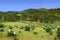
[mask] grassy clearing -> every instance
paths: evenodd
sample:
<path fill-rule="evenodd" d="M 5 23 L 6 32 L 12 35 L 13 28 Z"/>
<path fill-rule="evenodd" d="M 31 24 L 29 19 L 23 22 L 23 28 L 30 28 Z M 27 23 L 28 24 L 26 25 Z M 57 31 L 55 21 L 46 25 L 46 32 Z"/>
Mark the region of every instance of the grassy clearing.
<path fill-rule="evenodd" d="M 1 33 L 0 31 L 0 40 L 14 40 L 14 37 L 9 37 L 7 36 L 7 32 L 9 29 L 9 25 L 13 27 L 12 30 L 16 32 L 17 34 L 17 38 L 20 40 L 28 40 L 26 39 L 31 40 L 54 40 L 54 37 L 56 34 L 56 28 L 58 24 L 59 26 L 60 22 L 56 22 L 52 24 L 50 22 L 49 24 L 45 23 L 33 22 L 27 22 L 23 21 L 25 22 L 21 21 L 19 22 L 3 22 L 3 24 L 7 27 L 4 28 L 4 32 Z M 45 25 L 50 26 L 51 24 L 51 26 L 55 28 L 55 29 L 53 29 L 52 33 L 54 34 L 51 35 L 44 30 L 43 27 L 47 26 Z M 23 29 L 21 29 L 19 28 L 23 26 L 24 27 L 27 25 L 34 25 L 34 27 L 37 27 L 33 30 L 28 31 L 28 32 Z M 37 32 L 37 34 L 34 34 L 34 32 Z M 15 27 L 17 24 L 18 28 Z M 20 34 L 19 32 L 20 30 Z"/>

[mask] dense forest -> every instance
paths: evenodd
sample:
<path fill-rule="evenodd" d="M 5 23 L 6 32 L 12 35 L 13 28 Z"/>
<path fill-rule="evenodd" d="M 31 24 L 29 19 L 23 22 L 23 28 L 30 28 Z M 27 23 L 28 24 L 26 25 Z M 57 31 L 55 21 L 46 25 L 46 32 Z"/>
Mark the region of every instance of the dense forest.
<path fill-rule="evenodd" d="M 22 11 L 12 11 L 4 12 L 0 11 L 0 21 L 9 21 L 7 22 L 11 21 L 12 22 L 24 20 L 27 21 L 36 21 L 48 23 L 49 22 L 53 23 L 55 21 L 60 21 L 60 8 L 53 8 L 49 9 L 43 8 L 37 9 L 29 8 L 31 9 L 27 9 Z"/>

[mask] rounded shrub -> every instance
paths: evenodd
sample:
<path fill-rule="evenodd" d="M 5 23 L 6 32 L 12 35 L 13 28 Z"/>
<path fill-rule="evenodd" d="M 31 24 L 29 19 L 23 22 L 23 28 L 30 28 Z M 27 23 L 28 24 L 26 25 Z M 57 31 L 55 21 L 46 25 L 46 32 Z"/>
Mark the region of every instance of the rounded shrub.
<path fill-rule="evenodd" d="M 5 29 L 0 29 L 0 32 L 3 32 L 4 30 Z"/>
<path fill-rule="evenodd" d="M 12 29 L 14 27 L 10 26 L 9 25 L 9 29 Z"/>
<path fill-rule="evenodd" d="M 7 32 L 9 37 L 10 36 L 13 34 L 13 33 L 14 32 L 10 30 Z"/>
<path fill-rule="evenodd" d="M 25 31 L 30 31 L 30 27 L 29 26 L 25 26 Z"/>
<path fill-rule="evenodd" d="M 16 32 L 14 32 L 11 30 L 9 31 L 8 32 L 8 36 L 16 36 Z"/>
<path fill-rule="evenodd" d="M 50 35 L 52 35 L 52 32 L 50 32 Z"/>
<path fill-rule="evenodd" d="M 37 34 L 37 32 L 32 33 L 35 34 Z"/>
<path fill-rule="evenodd" d="M 19 26 L 15 25 L 16 28 L 19 28 L 17 27 Z"/>
<path fill-rule="evenodd" d="M 44 30 L 49 33 L 50 33 L 51 36 L 52 34 L 52 28 L 48 26 L 45 26 Z"/>
<path fill-rule="evenodd" d="M 4 24 L 0 24 L 0 28 L 4 28 Z"/>
<path fill-rule="evenodd" d="M 51 23 L 54 23 L 54 21 L 51 21 Z"/>
<path fill-rule="evenodd" d="M 51 28 L 49 27 L 47 27 L 46 30 L 46 32 L 51 32 Z"/>
<path fill-rule="evenodd" d="M 21 33 L 21 31 L 17 31 L 20 33 Z"/>

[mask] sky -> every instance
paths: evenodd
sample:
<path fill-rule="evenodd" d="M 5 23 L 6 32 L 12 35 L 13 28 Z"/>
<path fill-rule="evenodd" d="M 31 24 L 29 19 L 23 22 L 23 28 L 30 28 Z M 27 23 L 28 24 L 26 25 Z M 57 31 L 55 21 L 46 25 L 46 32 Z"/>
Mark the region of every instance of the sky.
<path fill-rule="evenodd" d="M 60 8 L 60 0 L 0 0 L 0 11 L 20 11 L 31 8 Z"/>

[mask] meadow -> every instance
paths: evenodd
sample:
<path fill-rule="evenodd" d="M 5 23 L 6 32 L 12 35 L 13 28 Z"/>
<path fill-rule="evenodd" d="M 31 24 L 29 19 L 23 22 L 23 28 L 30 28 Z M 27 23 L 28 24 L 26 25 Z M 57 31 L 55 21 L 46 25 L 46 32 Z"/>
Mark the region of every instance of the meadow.
<path fill-rule="evenodd" d="M 5 27 L 3 28 L 2 29 L 4 29 L 4 31 L 0 32 L 0 40 L 54 40 L 55 35 L 56 36 L 56 30 L 57 30 L 57 26 L 60 25 L 60 22 L 54 22 L 54 23 L 40 23 L 40 22 L 30 22 L 30 21 L 18 21 L 18 22 L 2 22 L 2 24 L 4 24 Z M 8 33 L 7 33 L 9 29 L 13 31 L 16 32 L 16 36 L 15 37 L 14 36 L 9 36 L 7 35 Z M 45 27 L 48 27 L 51 28 L 52 31 L 51 31 L 51 33 L 50 32 L 45 30 Z M 26 30 L 26 25 L 29 29 Z M 14 38 L 17 38 L 17 39 Z M 1 28 L 0 28 L 1 29 Z"/>

